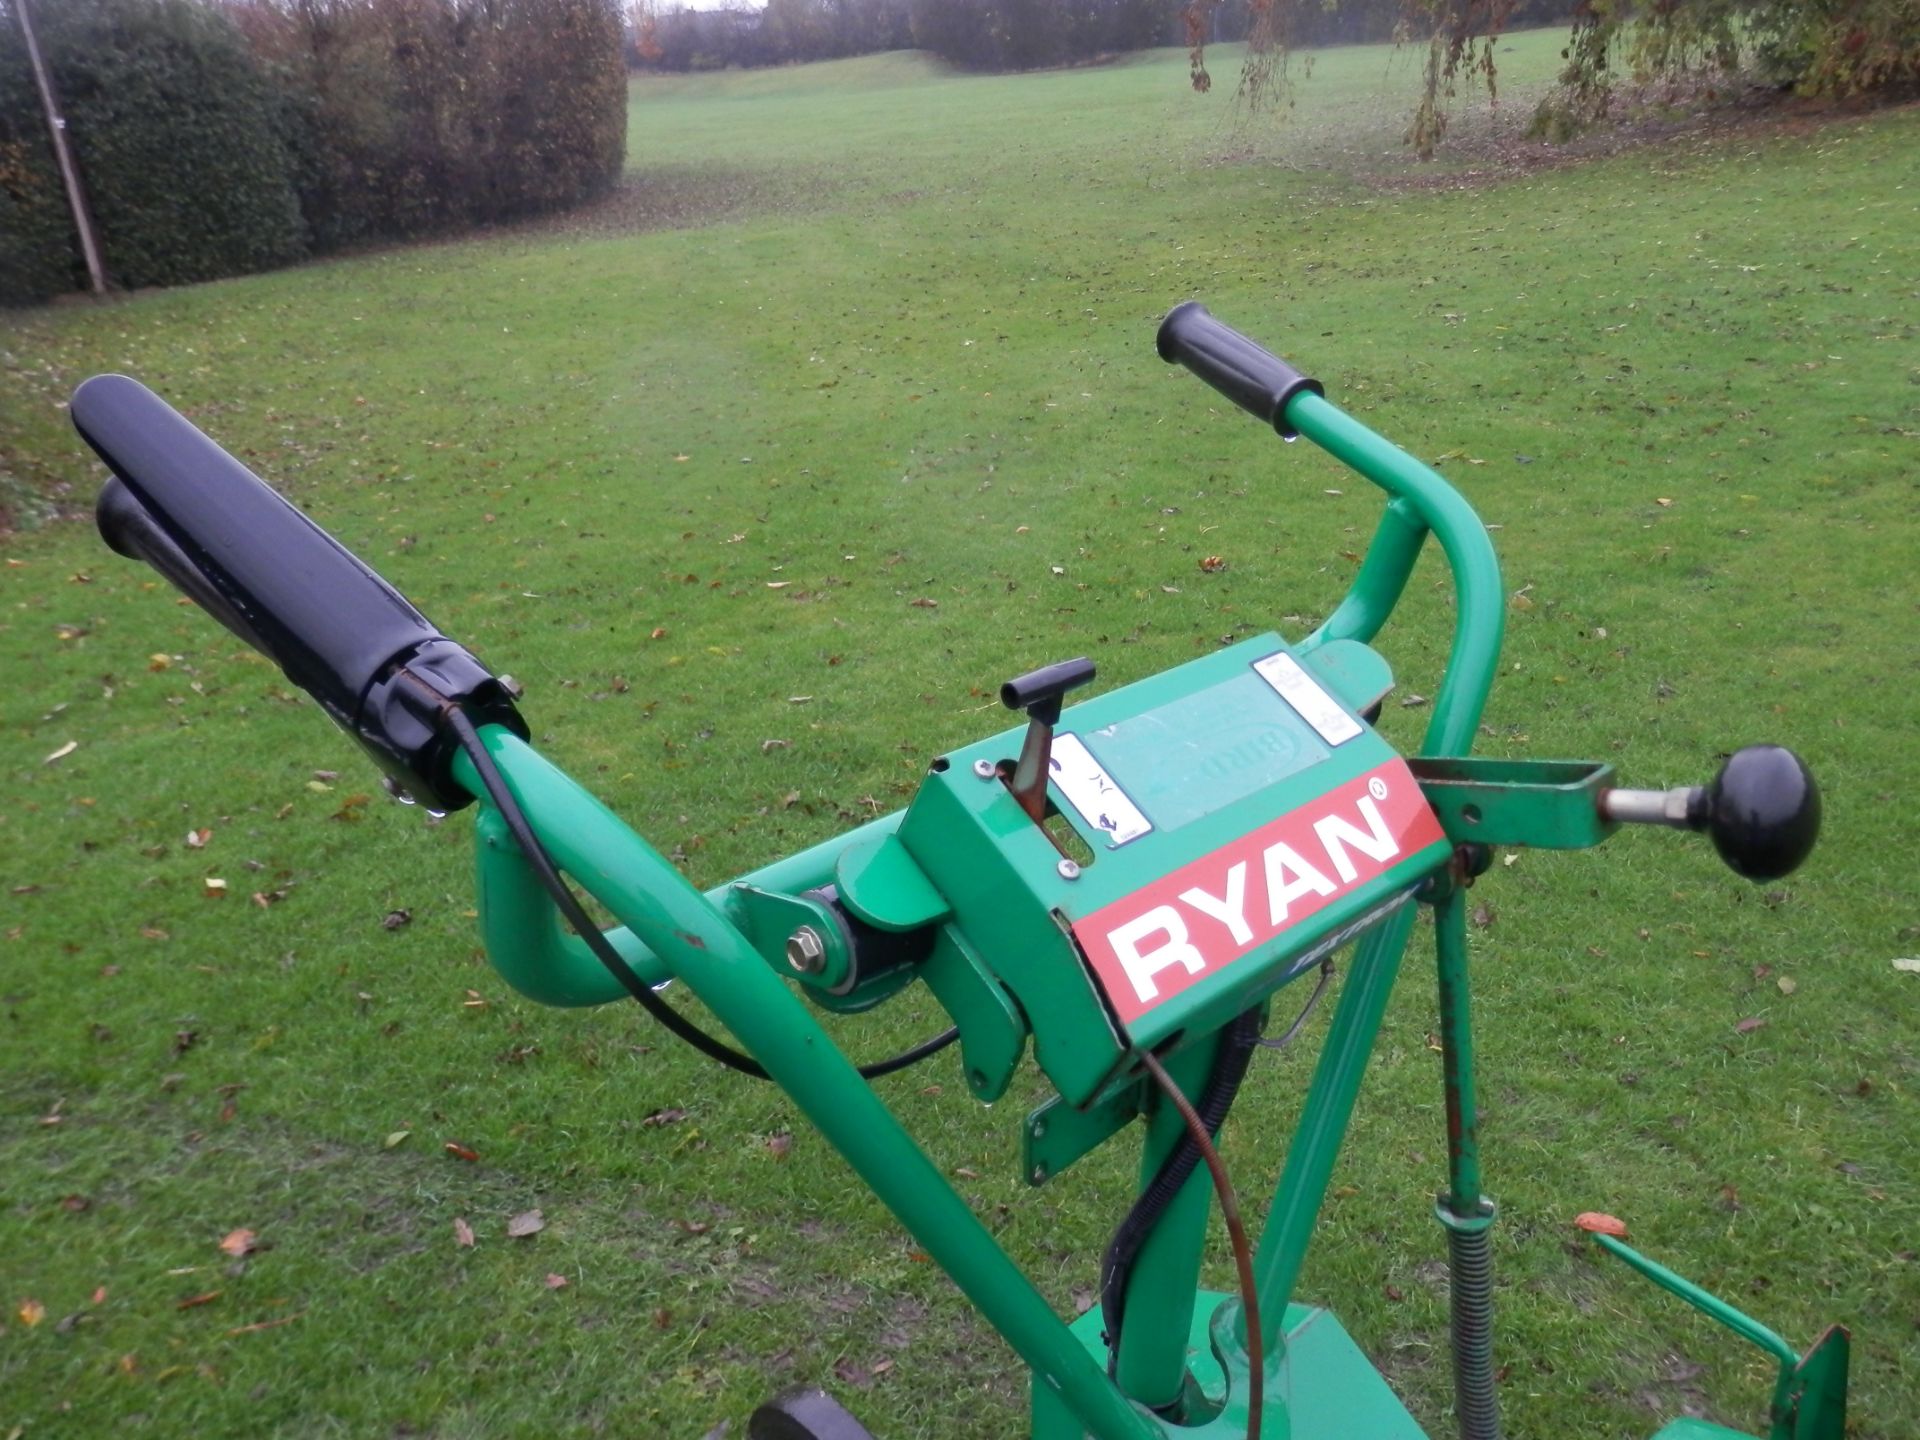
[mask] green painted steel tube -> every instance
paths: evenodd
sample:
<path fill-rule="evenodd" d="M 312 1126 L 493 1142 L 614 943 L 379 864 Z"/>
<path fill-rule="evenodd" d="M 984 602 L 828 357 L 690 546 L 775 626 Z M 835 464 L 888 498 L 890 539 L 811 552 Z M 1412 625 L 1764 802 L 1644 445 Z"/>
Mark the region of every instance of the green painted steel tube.
<path fill-rule="evenodd" d="M 1430 530 L 1411 500 L 1396 495 L 1388 501 L 1351 588 L 1332 614 L 1296 648 L 1305 653 L 1331 640 L 1350 639 L 1366 644 L 1383 628 L 1403 592 Z"/>
<path fill-rule="evenodd" d="M 541 1004 L 559 1007 L 593 1006 L 627 995 L 580 938 L 563 927 L 551 898 L 526 860 L 499 813 L 488 806 L 479 813 L 476 831 L 476 892 L 482 941 L 494 970 L 519 993 Z M 665 966 L 627 927 L 620 927 L 603 932 L 616 951 L 645 983 L 656 988 L 671 978 Z"/>
<path fill-rule="evenodd" d="M 1139 1402 L 1158 1409 L 1175 1403 L 1185 1390 L 1188 1334 L 1196 1298 L 1212 1195 L 1211 1176 L 1204 1165 L 1196 1166 L 1141 1247 L 1124 1300 L 1123 1316 L 1140 1317 L 1138 1323 L 1122 1323 L 1116 1378 L 1122 1390 Z M 1138 1185 L 1144 1190 L 1188 1130 L 1176 1107 L 1150 1087 L 1156 1098 L 1142 1151 Z M 1197 1107 L 1221 1041 L 1218 1031 L 1204 1041 L 1188 1047 L 1168 1062 L 1168 1073 Z"/>
<path fill-rule="evenodd" d="M 593 1006 L 627 998 L 626 992 L 591 953 L 583 941 L 563 928 L 545 891 L 498 815 L 487 809 L 480 818 L 476 838 L 477 895 L 483 944 L 495 969 L 516 991 L 540 1003 L 560 1007 Z M 705 892 L 708 899 L 725 912 L 734 885 L 743 883 L 792 895 L 831 882 L 839 853 L 866 836 L 891 833 L 901 822 L 904 811 L 890 814 Z M 649 985 L 657 985 L 672 977 L 659 958 L 624 925 L 604 932 L 618 953 Z"/>
<path fill-rule="evenodd" d="M 1377 1033 L 1411 930 L 1416 908 L 1408 903 L 1381 922 L 1359 941 L 1274 1196 L 1253 1265 L 1261 1312 L 1263 1338 L 1268 1353 L 1277 1353 L 1285 1312 L 1322 1206 L 1330 1175 L 1346 1132 Z"/>
<path fill-rule="evenodd" d="M 508 731 L 490 725 L 480 736 L 557 865 L 632 930 L 664 966 L 689 986 L 783 1089 L 1034 1372 L 1100 1440 L 1165 1440 L 1164 1427 L 1131 1405 L 1000 1247 L 789 988 L 764 962 L 721 909 L 597 800 Z M 455 762 L 456 779 L 479 797 L 485 793 L 470 762 L 462 755 Z"/>
<path fill-rule="evenodd" d="M 1286 403 L 1285 422 L 1397 498 L 1404 498 L 1436 536 L 1450 564 L 1455 582 L 1457 609 L 1452 649 L 1437 695 L 1422 752 L 1439 756 L 1468 753 L 1495 675 L 1504 626 L 1504 601 L 1497 558 L 1484 525 L 1465 499 L 1442 476 L 1310 391 L 1302 390 Z"/>
<path fill-rule="evenodd" d="M 1789 1366 L 1797 1365 L 1801 1356 L 1788 1342 L 1770 1329 L 1699 1286 L 1647 1257 L 1613 1236 L 1594 1232 L 1593 1239 L 1602 1247 L 1661 1288 L 1674 1295 Z"/>
<path fill-rule="evenodd" d="M 1449 1192 L 1446 1203 L 1453 1214 L 1463 1219 L 1481 1214 L 1481 1181 L 1468 976 L 1465 889 L 1455 886 L 1434 904 L 1440 1028 L 1449 1161 Z"/>

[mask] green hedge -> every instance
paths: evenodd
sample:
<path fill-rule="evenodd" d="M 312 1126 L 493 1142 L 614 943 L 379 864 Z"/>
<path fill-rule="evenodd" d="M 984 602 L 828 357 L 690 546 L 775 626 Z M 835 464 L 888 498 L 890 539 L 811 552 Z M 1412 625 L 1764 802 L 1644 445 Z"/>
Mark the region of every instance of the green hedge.
<path fill-rule="evenodd" d="M 175 284 L 286 264 L 311 250 L 440 232 L 551 210 L 595 196 L 612 186 L 625 160 L 626 88 L 619 0 L 359 0 L 353 4 L 282 6 L 259 2 L 227 12 L 196 0 L 39 0 L 33 14 L 96 220 L 110 280 L 123 288 Z M 81 283 L 76 245 L 14 14 L 0 1 L 0 303 L 31 303 Z"/>
<path fill-rule="evenodd" d="M 282 265 L 306 253 L 305 229 L 289 174 L 289 156 L 274 122 L 274 101 L 238 30 L 221 13 L 186 0 L 61 0 L 35 9 L 36 31 L 59 96 L 75 161 L 82 173 L 112 282 L 128 288 L 185 283 Z M 38 103 L 28 87 L 29 112 L 9 111 L 10 128 L 19 133 L 38 122 Z M 10 15 L 5 44 L 15 53 L 23 47 Z"/>

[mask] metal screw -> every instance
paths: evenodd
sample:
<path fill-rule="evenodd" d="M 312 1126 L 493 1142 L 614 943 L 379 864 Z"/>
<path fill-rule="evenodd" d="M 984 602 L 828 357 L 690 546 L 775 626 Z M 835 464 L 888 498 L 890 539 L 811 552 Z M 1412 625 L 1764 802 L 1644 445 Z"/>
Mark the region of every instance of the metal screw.
<path fill-rule="evenodd" d="M 817 974 L 825 968 L 826 951 L 823 939 L 817 930 L 811 926 L 803 925 L 788 938 L 785 948 L 785 957 L 790 967 L 798 973 L 806 975 Z"/>
<path fill-rule="evenodd" d="M 509 674 L 503 674 L 496 678 L 501 688 L 511 698 L 517 700 L 523 697 L 525 692 L 522 684 L 514 677 Z"/>
<path fill-rule="evenodd" d="M 1064 858 L 1058 862 L 1057 871 L 1061 878 L 1068 881 L 1073 881 L 1078 879 L 1081 873 L 1081 868 L 1079 864 L 1071 859 Z"/>
<path fill-rule="evenodd" d="M 995 778 L 997 773 L 995 766 L 989 761 L 985 759 L 975 760 L 972 768 L 977 777 L 983 780 L 989 780 Z"/>

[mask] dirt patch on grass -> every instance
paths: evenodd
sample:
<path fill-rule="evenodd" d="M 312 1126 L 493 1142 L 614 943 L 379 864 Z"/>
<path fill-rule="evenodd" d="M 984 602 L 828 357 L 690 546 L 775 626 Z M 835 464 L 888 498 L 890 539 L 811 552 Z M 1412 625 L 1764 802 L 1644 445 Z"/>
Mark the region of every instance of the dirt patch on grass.
<path fill-rule="evenodd" d="M 511 226 L 512 232 L 530 235 L 558 234 L 597 237 L 694 228 L 764 215 L 795 214 L 817 211 L 844 187 L 827 173 L 799 169 L 782 171 L 679 166 L 629 168 L 607 196 L 576 209 Z"/>

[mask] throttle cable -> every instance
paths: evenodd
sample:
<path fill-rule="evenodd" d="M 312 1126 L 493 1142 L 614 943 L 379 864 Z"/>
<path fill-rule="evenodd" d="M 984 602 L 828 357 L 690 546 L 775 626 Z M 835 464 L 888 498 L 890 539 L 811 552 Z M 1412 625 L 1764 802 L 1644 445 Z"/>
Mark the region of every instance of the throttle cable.
<path fill-rule="evenodd" d="M 658 995 L 616 951 L 573 894 L 534 831 L 470 719 L 458 706 L 448 705 L 443 714 L 476 771 L 489 800 L 499 814 L 556 907 L 609 974 L 663 1026 L 696 1049 L 734 1071 L 763 1081 L 772 1078 L 758 1061 L 718 1039 L 681 1014 Z M 893 1057 L 857 1067 L 861 1078 L 874 1079 L 911 1066 L 952 1044 L 960 1035 L 957 1027 L 950 1028 Z"/>

